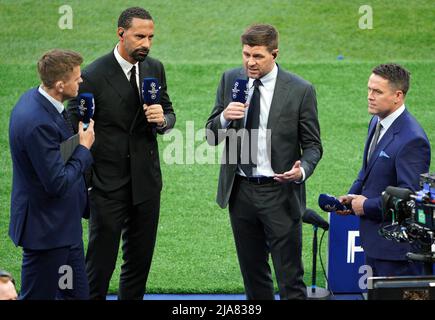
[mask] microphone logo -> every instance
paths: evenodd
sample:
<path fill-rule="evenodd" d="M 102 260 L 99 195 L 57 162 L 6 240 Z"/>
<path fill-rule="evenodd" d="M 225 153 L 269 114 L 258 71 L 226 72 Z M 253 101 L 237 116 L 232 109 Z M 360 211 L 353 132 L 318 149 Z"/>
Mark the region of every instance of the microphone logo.
<path fill-rule="evenodd" d="M 86 109 L 87 109 L 85 105 L 86 103 L 85 99 L 81 98 L 83 99 L 80 99 L 79 110 L 80 115 L 83 117 L 85 115 Z"/>
<path fill-rule="evenodd" d="M 238 87 L 239 87 L 239 81 L 236 81 L 234 84 L 234 88 L 232 89 L 233 95 L 232 94 L 233 99 L 236 99 L 240 90 Z M 248 91 L 247 87 L 244 91 L 246 100 L 247 100 L 248 96 Z"/>
<path fill-rule="evenodd" d="M 144 78 L 142 84 L 142 97 L 145 104 L 150 105 L 155 104 L 160 102 L 160 94 L 161 88 L 159 84 L 159 82 L 157 78 Z"/>
<path fill-rule="evenodd" d="M 158 89 L 156 84 L 155 82 L 151 82 L 150 86 L 151 88 L 148 92 L 150 95 L 152 100 L 154 100 L 158 97 L 157 96 L 159 89 Z"/>
<path fill-rule="evenodd" d="M 335 205 L 334 206 L 328 205 L 330 204 L 325 204 L 327 205 L 324 205 L 325 210 L 328 211 L 336 211 L 337 209 Z"/>
<path fill-rule="evenodd" d="M 78 109 L 77 111 L 84 125 L 84 128 L 88 128 L 87 127 L 90 122 L 91 117 L 92 118 L 94 113 L 95 103 L 94 97 L 92 93 L 83 93 L 78 96 L 77 101 L 78 99 Z"/>
<path fill-rule="evenodd" d="M 232 100 L 235 102 L 246 103 L 248 96 L 249 91 L 248 84 L 248 80 L 242 79 L 236 79 L 233 86 L 232 91 Z"/>
<path fill-rule="evenodd" d="M 239 82 L 236 81 L 234 85 L 234 88 L 232 90 L 233 94 L 232 95 L 233 99 L 236 99 L 237 97 L 237 95 L 240 90 L 238 88 Z"/>

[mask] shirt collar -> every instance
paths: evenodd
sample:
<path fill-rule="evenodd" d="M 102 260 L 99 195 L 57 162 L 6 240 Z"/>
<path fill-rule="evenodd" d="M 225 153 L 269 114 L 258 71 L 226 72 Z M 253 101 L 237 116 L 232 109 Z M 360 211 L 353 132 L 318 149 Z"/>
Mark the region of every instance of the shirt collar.
<path fill-rule="evenodd" d="M 268 89 L 271 87 L 273 87 L 278 74 L 278 68 L 276 64 L 276 62 L 273 68 L 270 72 L 259 79 L 264 87 L 267 89 Z M 249 78 L 249 88 L 251 88 L 255 79 Z"/>
<path fill-rule="evenodd" d="M 120 65 L 125 74 L 128 75 L 130 72 L 132 67 L 135 66 L 136 66 L 136 70 L 138 70 L 138 62 L 135 63 L 137 64 L 133 64 L 126 60 L 119 54 L 118 49 L 119 44 L 118 43 L 114 49 L 114 55 L 117 61 Z"/>
<path fill-rule="evenodd" d="M 65 108 L 62 102 L 59 101 L 54 98 L 47 93 L 41 86 L 38 87 L 38 92 L 46 98 L 56 109 L 59 113 L 60 114 L 62 113 Z"/>
<path fill-rule="evenodd" d="M 390 127 L 393 123 L 405 110 L 405 106 L 404 104 L 401 106 L 395 111 L 380 121 L 381 124 L 383 129 L 386 130 Z"/>

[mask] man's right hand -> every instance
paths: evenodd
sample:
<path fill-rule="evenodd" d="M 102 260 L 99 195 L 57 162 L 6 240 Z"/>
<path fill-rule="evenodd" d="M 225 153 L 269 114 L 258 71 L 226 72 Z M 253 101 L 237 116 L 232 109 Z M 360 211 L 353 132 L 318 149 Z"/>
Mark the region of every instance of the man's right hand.
<path fill-rule="evenodd" d="M 338 197 L 338 201 L 339 200 L 341 204 L 345 205 L 349 208 L 353 207 L 351 205 L 351 204 L 354 197 L 353 195 L 345 195 Z M 339 210 L 335 211 L 337 214 L 342 215 L 350 215 L 352 212 L 352 210 L 348 209 L 350 210 Z"/>
<path fill-rule="evenodd" d="M 238 120 L 243 118 L 245 114 L 245 109 L 248 105 L 238 102 L 231 102 L 223 112 L 223 116 L 226 121 Z"/>
<path fill-rule="evenodd" d="M 95 140 L 94 125 L 94 121 L 91 119 L 88 127 L 85 132 L 83 126 L 83 122 L 79 121 L 79 129 L 78 131 L 80 144 L 87 148 L 88 149 L 90 149 L 93 144 Z"/>

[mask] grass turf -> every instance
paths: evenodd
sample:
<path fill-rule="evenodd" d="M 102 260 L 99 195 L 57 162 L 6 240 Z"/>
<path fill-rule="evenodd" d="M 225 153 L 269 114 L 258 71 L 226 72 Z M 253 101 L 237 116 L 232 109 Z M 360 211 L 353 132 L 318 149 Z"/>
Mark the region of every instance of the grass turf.
<path fill-rule="evenodd" d="M 402 63 L 412 72 L 411 88 L 406 104 L 425 129 L 431 141 L 435 141 L 433 76 L 435 72 L 434 45 L 435 31 L 433 19 L 434 9 L 432 1 L 370 1 L 374 17 L 372 30 L 362 30 L 358 28 L 360 2 L 356 1 L 253 1 L 249 4 L 231 1 L 148 1 L 144 4 L 154 17 L 156 24 L 156 36 L 151 55 L 160 59 L 166 65 L 169 90 L 177 115 L 177 128 L 186 134 L 186 122 L 193 121 L 194 132 L 203 127 L 212 107 L 220 75 L 226 69 L 240 65 L 241 56 L 239 38 L 245 27 L 254 22 L 267 22 L 275 25 L 280 32 L 280 65 L 311 81 L 316 86 L 324 156 L 314 174 L 307 182 L 307 202 L 309 207 L 317 209 L 316 201 L 319 193 L 326 192 L 338 195 L 347 192 L 360 167 L 368 120 L 366 97 L 366 87 L 371 68 L 377 64 L 390 61 Z M 73 9 L 73 30 L 60 30 L 58 25 L 60 1 L 47 1 L 42 5 L 36 1 L 0 1 L 0 35 L 2 42 L 0 49 L 0 104 L 3 109 L 0 120 L 0 267 L 11 271 L 19 281 L 21 262 L 20 249 L 14 247 L 7 235 L 11 184 L 11 167 L 7 130 L 10 111 L 22 92 L 38 84 L 36 61 L 43 52 L 55 47 L 68 48 L 80 51 L 85 57 L 85 65 L 112 49 L 116 41 L 116 23 L 119 13 L 125 8 L 139 3 L 131 1 L 120 3 L 116 1 L 68 1 Z M 164 188 L 162 195 L 161 217 L 156 249 L 147 289 L 153 293 L 243 292 L 243 287 L 238 267 L 227 211 L 219 209 L 214 201 L 218 175 L 218 165 L 193 164 L 185 165 L 167 165 L 163 163 Z M 312 229 L 305 225 L 303 254 L 306 273 L 305 282 L 310 283 Z M 116 292 L 121 262 L 120 257 L 109 290 Z M 170 142 L 160 137 L 161 158 Z M 324 286 L 324 280 L 318 265 L 318 284 Z M 85 242 L 87 243 L 87 226 L 85 221 Z M 195 146 L 203 145 L 204 141 L 196 141 Z M 344 60 L 335 59 L 340 54 L 344 56 Z M 326 260 L 325 243 L 322 254 Z"/>

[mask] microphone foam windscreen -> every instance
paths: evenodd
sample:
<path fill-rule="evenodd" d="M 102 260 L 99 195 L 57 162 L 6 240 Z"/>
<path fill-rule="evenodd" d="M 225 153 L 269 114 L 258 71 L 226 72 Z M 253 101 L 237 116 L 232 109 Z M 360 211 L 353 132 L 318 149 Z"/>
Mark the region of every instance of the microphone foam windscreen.
<path fill-rule="evenodd" d="M 90 120 L 93 116 L 94 115 L 95 107 L 94 97 L 92 93 L 82 93 L 78 96 L 79 108 L 78 107 L 80 119 L 83 123 L 85 128 L 87 127 L 90 122 Z"/>
<path fill-rule="evenodd" d="M 233 86 L 232 91 L 232 101 L 235 102 L 239 102 L 245 104 L 247 100 L 248 96 L 249 89 L 248 88 L 248 80 L 244 79 L 236 79 Z"/>
<path fill-rule="evenodd" d="M 148 105 L 156 104 L 160 103 L 160 89 L 161 89 L 157 78 L 145 78 L 143 79 L 142 90 L 142 95 L 144 103 Z"/>

